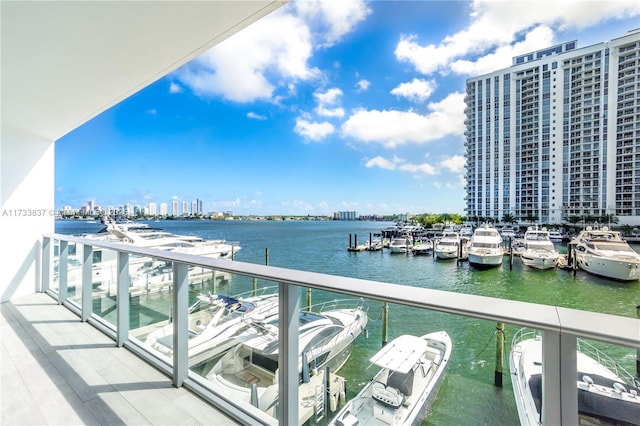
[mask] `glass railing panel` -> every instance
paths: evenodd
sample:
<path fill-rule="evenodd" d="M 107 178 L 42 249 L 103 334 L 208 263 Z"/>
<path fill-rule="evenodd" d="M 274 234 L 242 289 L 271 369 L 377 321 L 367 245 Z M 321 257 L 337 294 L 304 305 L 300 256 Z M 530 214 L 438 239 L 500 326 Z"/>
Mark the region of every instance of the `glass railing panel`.
<path fill-rule="evenodd" d="M 129 265 L 131 284 L 129 288 L 130 298 L 130 320 L 129 325 L 130 337 L 144 343 L 155 330 L 164 327 L 171 327 L 173 288 L 173 262 L 151 257 L 131 255 L 129 259 Z M 166 362 L 171 362 L 169 357 Z"/>
<path fill-rule="evenodd" d="M 54 239 L 51 241 L 52 247 L 52 258 L 51 260 L 53 265 L 52 272 L 52 277 L 49 289 L 57 293 L 59 291 L 60 269 L 60 239 Z"/>
<path fill-rule="evenodd" d="M 117 292 L 117 251 L 94 247 L 93 252 L 92 281 L 92 310 L 93 314 L 103 319 L 108 323 L 115 327 L 116 323 L 116 314 L 117 302 L 116 298 Z"/>
<path fill-rule="evenodd" d="M 81 304 L 82 296 L 82 245 L 73 242 L 69 242 L 68 245 L 67 279 L 67 297 L 76 304 Z"/>

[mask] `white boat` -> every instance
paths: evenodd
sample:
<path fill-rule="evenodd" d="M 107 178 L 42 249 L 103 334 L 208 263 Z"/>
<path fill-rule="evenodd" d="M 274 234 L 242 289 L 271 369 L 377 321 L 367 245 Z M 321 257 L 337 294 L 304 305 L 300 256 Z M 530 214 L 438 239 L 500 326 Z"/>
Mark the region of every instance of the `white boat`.
<path fill-rule="evenodd" d="M 511 237 L 511 239 L 515 239 L 516 238 L 516 234 L 515 229 L 514 229 L 510 227 L 504 227 L 500 232 L 501 237 L 504 241 L 508 241 Z"/>
<path fill-rule="evenodd" d="M 407 237 L 401 237 L 397 238 L 393 238 L 389 244 L 389 248 L 391 253 L 407 253 L 410 248 L 411 244 L 411 240 Z"/>
<path fill-rule="evenodd" d="M 382 369 L 374 377 L 353 399 L 349 401 L 333 419 L 331 426 L 372 425 L 418 425 L 422 423 L 439 390 L 452 349 L 451 339 L 446 332 L 441 331 L 421 336 L 403 335 L 398 337 L 384 347 L 371 358 L 371 362 Z"/>
<path fill-rule="evenodd" d="M 458 233 L 451 231 L 445 231 L 442 237 L 437 241 L 434 249 L 436 259 L 447 259 L 466 258 L 466 244 L 463 244 Z M 461 245 L 462 247 L 462 254 L 461 251 Z"/>
<path fill-rule="evenodd" d="M 608 356 L 584 340 L 577 338 L 577 379 L 579 424 L 584 425 L 640 425 L 640 383 L 620 367 Z M 521 329 L 514 336 L 509 359 L 513 390 L 521 426 L 542 425 L 541 413 L 542 393 L 542 340 L 535 330 Z"/>
<path fill-rule="evenodd" d="M 241 249 L 240 245 L 229 243 L 223 240 L 206 240 L 198 236 L 173 234 L 158 228 L 149 227 L 145 224 L 138 224 L 132 225 L 128 223 L 124 224 L 111 222 L 106 224 L 106 231 L 117 239 L 118 241 L 131 244 L 139 247 L 152 248 L 183 253 L 187 254 L 198 255 L 215 258 L 230 258 Z"/>
<path fill-rule="evenodd" d="M 468 225 L 465 225 L 460 228 L 459 233 L 460 237 L 472 238 L 474 232 L 472 227 Z"/>
<path fill-rule="evenodd" d="M 384 245 L 383 241 L 379 239 L 375 240 L 372 240 L 367 249 L 369 251 L 379 251 L 383 249 Z"/>
<path fill-rule="evenodd" d="M 272 415 L 276 409 L 278 395 L 278 315 L 259 323 L 253 323 L 251 329 L 245 333 L 252 336 L 230 350 L 217 362 L 206 376 L 216 391 L 237 402 L 251 404 Z M 355 341 L 367 325 L 367 314 L 360 302 L 356 307 L 341 308 L 318 312 L 304 311 L 299 313 L 299 349 L 298 368 L 301 383 L 300 396 L 299 425 L 311 418 L 313 411 L 308 409 L 316 395 L 309 398 L 308 392 L 315 382 L 322 383 L 323 368 L 327 367 L 332 372 L 337 372 L 349 358 Z M 336 405 L 334 400 L 330 405 Z"/>
<path fill-rule="evenodd" d="M 520 258 L 525 265 L 536 269 L 550 269 L 555 267 L 560 253 L 556 250 L 555 246 L 549 237 L 549 231 L 544 228 L 533 227 L 529 227 L 525 233 L 523 242 L 524 246 L 520 253 Z"/>
<path fill-rule="evenodd" d="M 578 267 L 592 274 L 620 281 L 634 281 L 640 279 L 640 256 L 627 242 L 623 240 L 619 232 L 609 230 L 607 226 L 598 230 L 587 227 L 572 242 L 575 246 L 575 255 Z"/>
<path fill-rule="evenodd" d="M 418 255 L 429 254 L 433 251 L 433 242 L 429 239 L 425 239 L 421 240 L 417 240 L 413 242 L 415 243 L 410 247 L 410 249 L 414 255 Z"/>
<path fill-rule="evenodd" d="M 221 355 L 238 343 L 235 339 L 243 332 L 248 329 L 252 321 L 261 321 L 278 313 L 278 294 L 272 292 L 259 295 L 252 295 L 253 291 L 232 297 L 220 295 L 199 295 L 197 301 L 189 308 L 188 325 L 188 349 L 189 367 L 197 366 Z M 170 321 L 167 325 L 157 328 L 146 337 L 145 344 L 167 357 L 171 358 L 173 351 L 173 325 Z"/>
<path fill-rule="evenodd" d="M 468 260 L 471 265 L 480 268 L 488 268 L 498 266 L 502 264 L 504 253 L 502 246 L 502 239 L 496 228 L 488 225 L 483 225 L 475 230 L 468 247 Z"/>
<path fill-rule="evenodd" d="M 550 232 L 549 230 L 549 237 L 552 242 L 562 242 L 563 240 L 563 236 L 560 232 L 551 230 Z"/>

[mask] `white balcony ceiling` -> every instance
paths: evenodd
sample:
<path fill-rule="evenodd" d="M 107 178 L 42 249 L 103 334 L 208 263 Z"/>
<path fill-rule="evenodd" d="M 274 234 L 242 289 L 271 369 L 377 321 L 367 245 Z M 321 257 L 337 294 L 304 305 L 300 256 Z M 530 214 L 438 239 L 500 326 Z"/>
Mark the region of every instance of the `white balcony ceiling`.
<path fill-rule="evenodd" d="M 4 1 L 0 2 L 1 26 L 1 112 L 3 129 L 10 128 L 49 140 L 55 140 L 97 115 L 182 65 L 221 41 L 284 4 L 283 1 Z"/>

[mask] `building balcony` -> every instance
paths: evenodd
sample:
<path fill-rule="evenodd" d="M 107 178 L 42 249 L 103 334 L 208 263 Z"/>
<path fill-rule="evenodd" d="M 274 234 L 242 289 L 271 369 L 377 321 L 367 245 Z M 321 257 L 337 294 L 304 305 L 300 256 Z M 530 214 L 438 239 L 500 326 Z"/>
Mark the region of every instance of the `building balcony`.
<path fill-rule="evenodd" d="M 16 331 L 10 335 L 13 343 L 22 340 L 24 348 L 6 343 L 5 351 L 24 351 L 19 359 L 35 359 L 33 378 L 3 372 L 3 386 L 41 388 L 43 379 L 52 380 L 50 397 L 59 402 L 50 413 L 11 411 L 9 404 L 17 399 L 2 397 L 3 413 L 12 413 L 14 422 L 54 424 L 61 418 L 73 419 L 74 412 L 85 423 L 135 423 L 144 418 L 150 423 L 170 423 L 171 414 L 162 414 L 166 409 L 177 415 L 186 405 L 193 421 L 211 416 L 223 423 L 296 424 L 303 409 L 299 407 L 297 344 L 298 327 L 287 327 L 298 308 L 299 293 L 307 288 L 385 303 L 392 303 L 467 317 L 535 328 L 543 331 L 543 339 L 550 346 L 544 359 L 545 371 L 561 371 L 562 374 L 545 377 L 548 388 L 543 406 L 548 424 L 573 424 L 577 414 L 571 404 L 561 404 L 555 395 L 573 395 L 577 398 L 575 382 L 576 366 L 566 361 L 563 355 L 579 336 L 628 347 L 640 346 L 640 337 L 637 333 L 637 320 L 570 309 L 334 276 L 187 255 L 54 234 L 45 236 L 42 247 L 42 291 L 69 311 L 37 295 L 3 305 L 4 322 Z M 189 318 L 188 293 L 190 287 L 199 285 L 190 276 L 195 267 L 277 284 L 280 307 L 288 306 L 292 309 L 279 308 L 279 333 L 281 345 L 291 350 L 279 353 L 279 381 L 280 406 L 277 419 L 249 404 L 232 400 L 190 367 L 187 335 Z M 148 306 L 140 307 L 137 293 L 159 290 L 148 283 L 134 286 L 131 272 L 143 257 L 170 262 L 172 278 L 169 282 L 171 299 L 170 326 L 173 331 L 172 358 L 157 352 L 143 342 L 148 333 L 139 315 L 163 314 L 158 307 Z M 115 261 L 96 283 L 96 265 L 92 259 L 97 250 L 108 251 Z M 92 402 L 60 397 L 67 385 L 61 385 L 61 379 Z M 167 394 L 179 397 L 181 408 L 172 409 Z M 38 401 L 27 392 L 18 398 L 37 405 Z M 96 422 L 87 409 L 104 415 Z M 49 360 L 44 362 L 39 352 L 47 352 Z M 135 398 L 126 393 L 134 390 L 141 393 Z M 118 358 L 115 366 L 103 360 Z M 556 343 L 558 338 L 564 342 L 562 350 Z M 105 371 L 93 367 L 100 362 Z M 192 399 L 195 394 L 205 402 Z M 64 370 L 64 380 L 58 375 Z M 70 262 L 72 256 L 79 264 Z"/>

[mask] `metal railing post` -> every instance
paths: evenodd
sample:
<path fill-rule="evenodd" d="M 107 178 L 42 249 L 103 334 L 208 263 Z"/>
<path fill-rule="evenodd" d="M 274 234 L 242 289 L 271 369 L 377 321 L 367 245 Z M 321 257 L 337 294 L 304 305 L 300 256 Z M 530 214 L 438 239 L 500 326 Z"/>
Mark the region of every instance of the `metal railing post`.
<path fill-rule="evenodd" d="M 543 359 L 542 398 L 542 424 L 547 425 L 578 425 L 578 404 L 576 378 L 577 374 L 577 359 L 576 336 L 562 334 L 555 331 L 543 331 L 542 336 Z"/>
<path fill-rule="evenodd" d="M 300 307 L 298 292 L 299 286 L 279 283 L 279 342 L 280 351 L 278 357 L 279 403 L 279 425 L 286 426 L 298 423 L 298 395 L 299 321 L 298 314 Z"/>
<path fill-rule="evenodd" d="M 50 288 L 52 273 L 52 247 L 51 238 L 47 237 L 43 237 L 42 250 L 42 262 L 41 266 L 42 270 L 42 274 L 41 291 L 46 293 Z"/>
<path fill-rule="evenodd" d="M 129 327 L 129 309 L 130 305 L 129 292 L 130 281 L 129 272 L 129 253 L 117 251 L 117 293 L 116 297 L 117 315 L 117 338 L 116 345 L 119 347 L 123 346 L 128 339 Z"/>
<path fill-rule="evenodd" d="M 172 303 L 173 339 L 173 385 L 180 388 L 188 377 L 188 296 L 189 292 L 188 279 L 188 265 L 183 263 L 173 262 L 173 294 Z"/>
<path fill-rule="evenodd" d="M 59 255 L 58 276 L 58 304 L 61 305 L 66 301 L 67 297 L 68 275 L 68 253 L 69 249 L 68 245 L 68 241 L 60 240 L 60 251 Z"/>
<path fill-rule="evenodd" d="M 81 309 L 82 307 L 81 318 L 82 321 L 88 321 L 92 314 L 92 270 L 93 264 L 92 260 L 93 256 L 93 247 L 90 245 L 82 245 L 82 294 Z"/>

